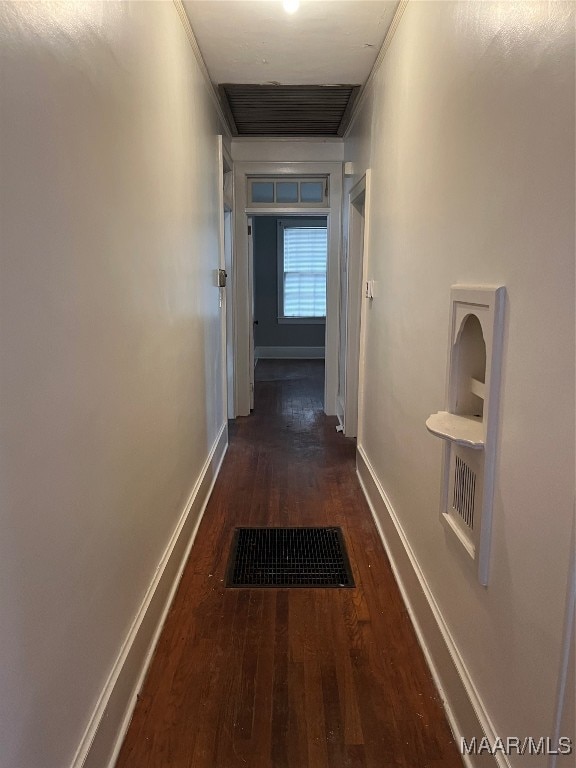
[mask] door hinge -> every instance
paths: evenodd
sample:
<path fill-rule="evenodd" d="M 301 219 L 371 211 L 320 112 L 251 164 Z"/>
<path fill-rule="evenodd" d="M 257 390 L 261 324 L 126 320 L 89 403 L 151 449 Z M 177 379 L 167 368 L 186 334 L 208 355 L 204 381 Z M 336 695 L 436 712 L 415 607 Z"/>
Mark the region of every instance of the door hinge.
<path fill-rule="evenodd" d="M 249 224 L 248 229 L 248 235 L 251 236 L 252 232 L 252 228 Z"/>

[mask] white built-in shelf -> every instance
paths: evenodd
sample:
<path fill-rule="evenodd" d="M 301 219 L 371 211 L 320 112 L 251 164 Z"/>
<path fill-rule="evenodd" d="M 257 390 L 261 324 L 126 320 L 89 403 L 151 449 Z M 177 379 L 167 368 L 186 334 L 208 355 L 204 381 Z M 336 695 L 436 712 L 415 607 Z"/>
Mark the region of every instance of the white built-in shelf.
<path fill-rule="evenodd" d="M 477 450 L 483 450 L 484 446 L 484 430 L 483 421 L 481 417 L 459 415 L 443 411 L 431 415 L 427 420 L 426 425 L 427 429 L 434 435 L 462 446 Z"/>
<path fill-rule="evenodd" d="M 470 378 L 470 389 L 472 393 L 484 400 L 485 400 L 485 383 L 478 380 L 474 378 Z"/>

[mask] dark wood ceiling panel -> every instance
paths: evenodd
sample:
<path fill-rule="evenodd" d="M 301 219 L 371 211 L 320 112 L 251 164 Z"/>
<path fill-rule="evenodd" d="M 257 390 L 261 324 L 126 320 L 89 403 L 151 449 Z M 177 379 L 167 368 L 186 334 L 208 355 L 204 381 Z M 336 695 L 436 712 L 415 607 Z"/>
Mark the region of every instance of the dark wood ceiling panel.
<path fill-rule="evenodd" d="M 342 136 L 347 126 L 353 104 L 361 86 L 353 85 L 327 86 L 224 84 L 219 86 L 221 101 L 233 135 L 242 136 Z"/>

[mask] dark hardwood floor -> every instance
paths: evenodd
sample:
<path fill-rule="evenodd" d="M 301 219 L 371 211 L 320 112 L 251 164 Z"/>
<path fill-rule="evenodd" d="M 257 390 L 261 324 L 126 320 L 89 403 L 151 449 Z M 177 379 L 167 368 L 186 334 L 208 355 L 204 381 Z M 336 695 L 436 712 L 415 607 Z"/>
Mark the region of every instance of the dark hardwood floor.
<path fill-rule="evenodd" d="M 335 432 L 336 420 L 322 412 L 324 363 L 320 361 L 259 361 L 253 415 L 230 423 L 230 446 L 159 643 L 117 763 L 118 768 L 463 768 L 441 704 L 355 474 L 355 442 Z M 356 583 L 356 589 L 226 589 L 223 583 L 234 526 L 342 526 Z"/>

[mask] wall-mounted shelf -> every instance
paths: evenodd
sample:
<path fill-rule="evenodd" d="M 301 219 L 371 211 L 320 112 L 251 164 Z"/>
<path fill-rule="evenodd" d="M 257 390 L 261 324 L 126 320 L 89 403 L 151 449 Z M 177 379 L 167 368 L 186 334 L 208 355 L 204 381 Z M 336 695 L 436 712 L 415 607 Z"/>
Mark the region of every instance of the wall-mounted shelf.
<path fill-rule="evenodd" d="M 455 443 L 461 446 L 477 450 L 483 450 L 484 446 L 484 429 L 482 417 L 466 416 L 451 413 L 444 411 L 439 411 L 428 418 L 426 422 L 427 429 L 433 434 L 441 438 Z"/>
<path fill-rule="evenodd" d="M 487 586 L 488 580 L 494 483 L 495 454 L 497 442 L 498 408 L 503 332 L 505 290 L 503 286 L 470 286 L 454 285 L 451 290 L 451 304 L 449 334 L 447 384 L 445 410 L 432 414 L 426 421 L 427 430 L 444 441 L 441 517 L 448 530 L 454 533 L 476 565 L 480 583 Z"/>

